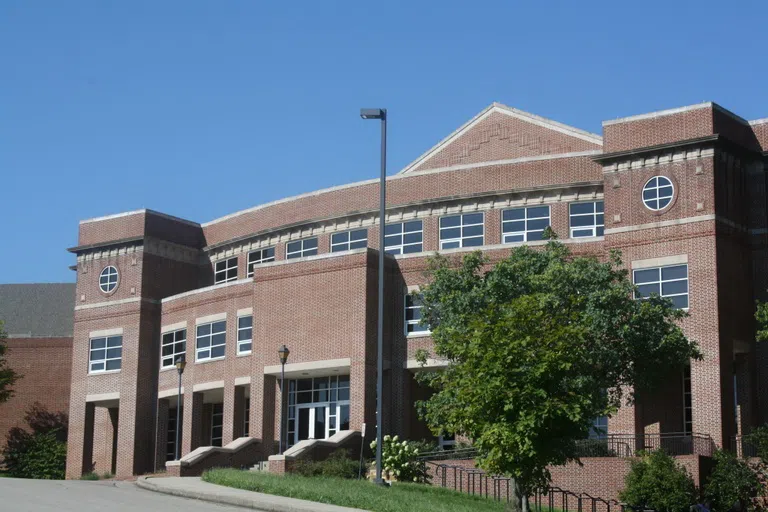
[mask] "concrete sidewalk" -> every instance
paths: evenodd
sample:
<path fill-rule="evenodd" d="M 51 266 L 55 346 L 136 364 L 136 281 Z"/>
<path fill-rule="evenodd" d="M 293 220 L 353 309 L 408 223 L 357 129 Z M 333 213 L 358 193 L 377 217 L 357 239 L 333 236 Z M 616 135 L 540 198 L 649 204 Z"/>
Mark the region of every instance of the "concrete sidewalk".
<path fill-rule="evenodd" d="M 222 504 L 243 507 L 261 511 L 276 512 L 365 512 L 361 509 L 356 509 L 291 498 L 272 495 L 237 489 L 204 482 L 198 477 L 140 477 L 136 483 L 141 488 L 171 495 Z"/>

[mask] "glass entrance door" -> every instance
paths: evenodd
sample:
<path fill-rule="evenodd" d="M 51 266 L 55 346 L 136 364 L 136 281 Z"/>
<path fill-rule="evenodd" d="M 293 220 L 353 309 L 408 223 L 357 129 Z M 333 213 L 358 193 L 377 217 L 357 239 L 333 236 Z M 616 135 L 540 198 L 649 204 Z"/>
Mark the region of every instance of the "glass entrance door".
<path fill-rule="evenodd" d="M 300 441 L 308 439 L 326 439 L 340 431 L 349 429 L 350 417 L 350 399 L 349 376 L 337 376 L 308 378 L 289 381 L 287 431 L 287 445 L 291 446 Z"/>
<path fill-rule="evenodd" d="M 313 405 L 298 406 L 297 411 L 298 427 L 295 432 L 294 444 L 300 441 L 310 439 L 326 439 L 328 436 L 328 406 L 319 406 L 312 404 Z"/>

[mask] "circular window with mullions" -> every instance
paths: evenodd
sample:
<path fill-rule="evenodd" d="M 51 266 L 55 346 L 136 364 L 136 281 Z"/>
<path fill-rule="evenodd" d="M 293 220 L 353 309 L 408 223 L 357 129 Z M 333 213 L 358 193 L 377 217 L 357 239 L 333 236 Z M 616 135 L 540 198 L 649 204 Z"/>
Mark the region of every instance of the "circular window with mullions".
<path fill-rule="evenodd" d="M 99 284 L 101 291 L 105 293 L 109 293 L 113 291 L 116 287 L 118 283 L 118 272 L 115 266 L 107 266 L 101 271 L 99 279 Z"/>
<path fill-rule="evenodd" d="M 662 176 L 657 176 L 652 178 L 644 185 L 642 198 L 645 206 L 652 211 L 660 211 L 667 207 L 672 201 L 674 194 L 674 186 L 669 178 Z"/>

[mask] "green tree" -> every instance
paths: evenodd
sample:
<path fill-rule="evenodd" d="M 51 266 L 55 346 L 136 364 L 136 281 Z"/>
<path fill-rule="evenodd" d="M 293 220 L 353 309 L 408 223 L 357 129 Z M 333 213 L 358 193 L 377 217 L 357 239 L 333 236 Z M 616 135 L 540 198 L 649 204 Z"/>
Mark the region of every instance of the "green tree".
<path fill-rule="evenodd" d="M 625 480 L 625 488 L 620 494 L 620 499 L 635 509 L 650 509 L 660 512 L 687 512 L 696 499 L 696 490 L 694 482 L 684 467 L 677 464 L 674 459 L 662 450 L 657 450 L 648 454 L 643 454 L 641 459 L 632 462 L 631 469 Z"/>
<path fill-rule="evenodd" d="M 6 341 L 7 336 L 3 328 L 4 322 L 0 319 L 0 403 L 7 401 L 13 394 L 12 386 L 20 376 L 7 366 L 6 354 L 8 349 Z"/>
<path fill-rule="evenodd" d="M 449 362 L 441 372 L 420 372 L 418 379 L 436 389 L 433 397 L 417 406 L 434 432 L 443 430 L 467 435 L 479 451 L 478 464 L 489 472 L 514 477 L 518 507 L 527 507 L 527 495 L 551 482 L 547 465 L 560 465 L 577 458 L 577 443 L 588 436 L 596 417 L 614 412 L 623 400 L 632 401 L 634 388 L 651 389 L 670 371 L 679 371 L 688 361 L 702 357 L 695 344 L 685 337 L 677 323 L 686 313 L 674 309 L 669 301 L 656 297 L 641 301 L 633 299 L 634 288 L 616 252 L 607 263 L 590 257 L 573 257 L 564 244 L 551 240 L 542 251 L 524 247 L 513 249 L 509 257 L 491 267 L 481 252 L 466 255 L 460 263 L 438 256 L 431 260 L 429 271 L 430 283 L 422 289 L 424 321 L 431 326 L 436 356 Z M 419 357 L 423 362 L 430 355 L 422 352 Z"/>
<path fill-rule="evenodd" d="M 757 302 L 755 317 L 757 321 L 757 327 L 756 338 L 758 342 L 762 342 L 768 340 L 768 302 Z"/>
<path fill-rule="evenodd" d="M 704 497 L 712 503 L 712 509 L 716 512 L 728 512 L 737 501 L 741 506 L 740 510 L 746 510 L 748 504 L 757 496 L 760 485 L 756 474 L 745 461 L 739 459 L 733 454 L 723 451 L 719 451 L 714 454 L 715 466 L 707 481 L 704 491 Z"/>
<path fill-rule="evenodd" d="M 54 413 L 49 412 L 44 406 L 36 402 L 29 409 L 25 415 L 25 421 L 29 427 L 29 431 L 18 427 L 11 428 L 6 437 L 6 445 L 3 451 L 3 461 L 10 476 L 21 478 L 50 479 L 64 479 L 66 456 L 66 445 L 68 418 L 66 414 L 60 412 Z"/>

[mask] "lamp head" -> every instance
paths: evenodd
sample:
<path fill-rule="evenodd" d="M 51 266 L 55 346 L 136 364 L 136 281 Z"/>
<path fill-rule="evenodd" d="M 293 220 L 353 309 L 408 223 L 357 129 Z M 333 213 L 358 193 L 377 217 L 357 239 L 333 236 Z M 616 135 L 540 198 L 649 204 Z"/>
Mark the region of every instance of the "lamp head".
<path fill-rule="evenodd" d="M 386 109 L 374 108 L 362 108 L 360 111 L 361 118 L 366 119 L 386 119 Z"/>
<path fill-rule="evenodd" d="M 185 355 L 183 354 L 177 358 L 175 365 L 177 369 L 179 374 L 182 374 L 185 368 L 186 364 Z"/>
<path fill-rule="evenodd" d="M 290 352 L 286 345 L 282 345 L 278 351 L 281 364 L 285 364 L 287 361 Z"/>

